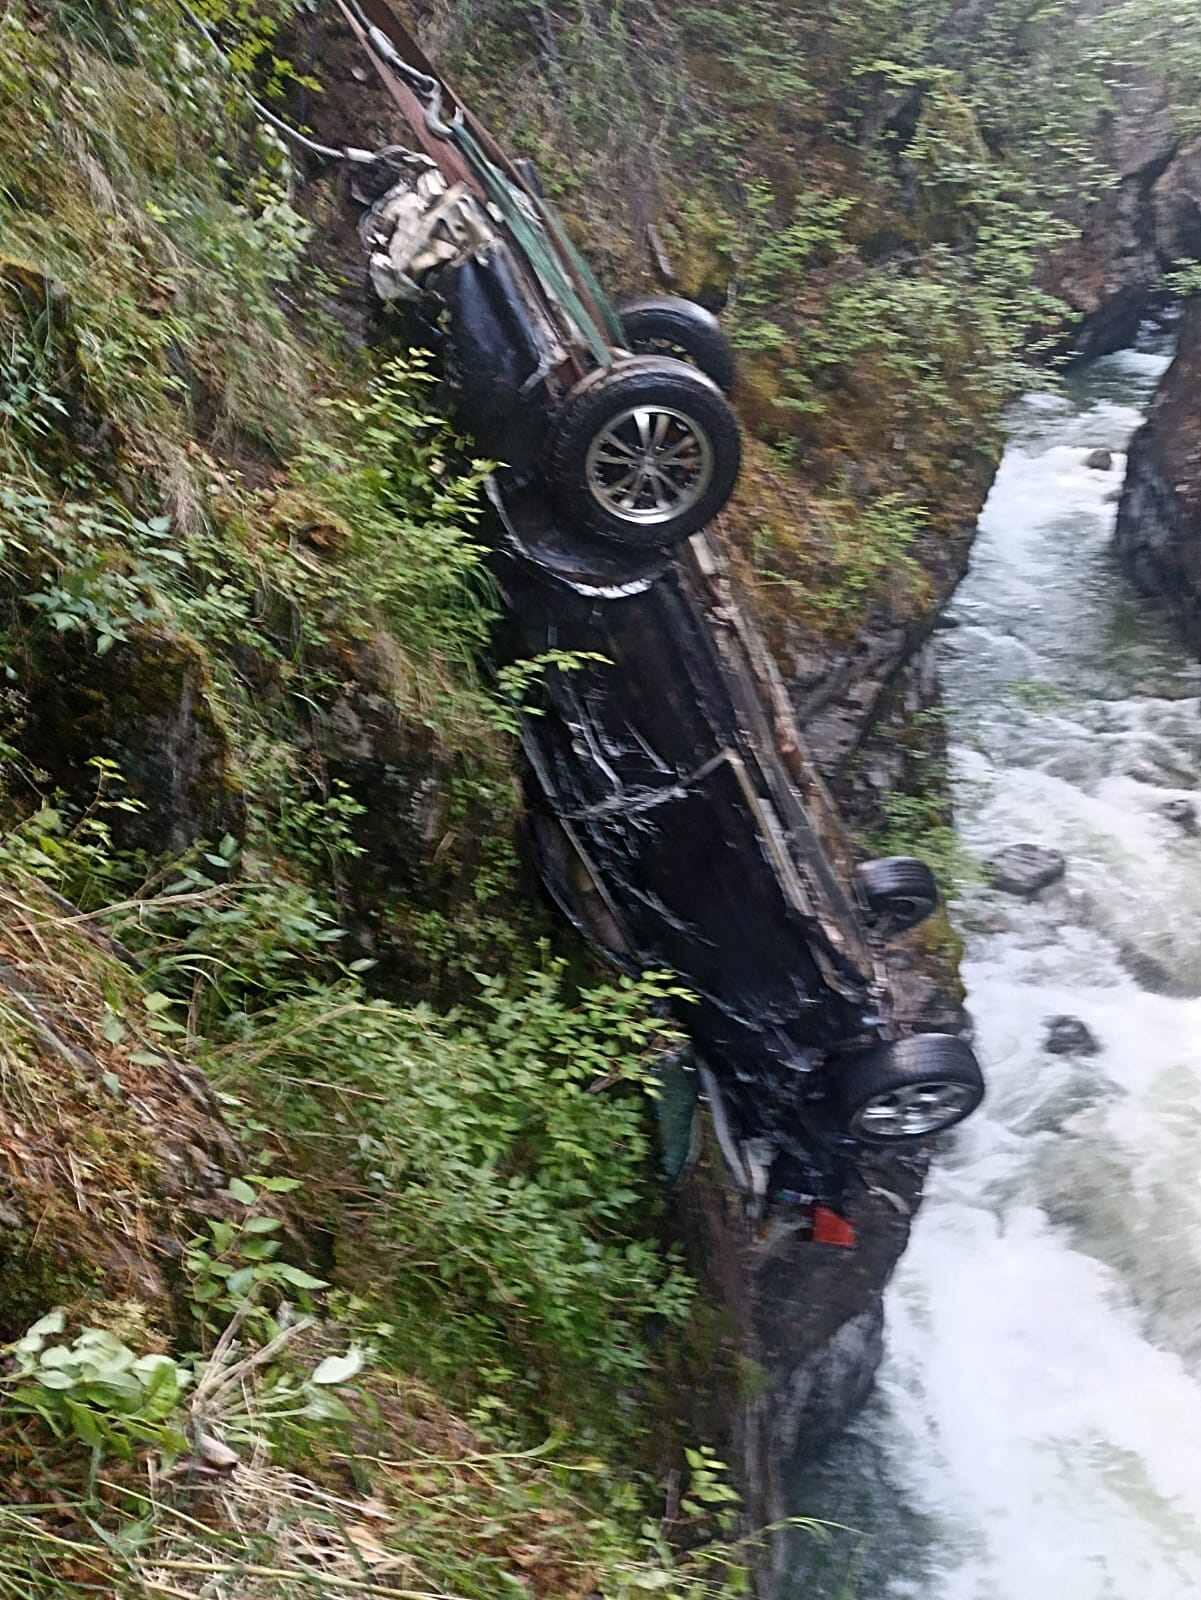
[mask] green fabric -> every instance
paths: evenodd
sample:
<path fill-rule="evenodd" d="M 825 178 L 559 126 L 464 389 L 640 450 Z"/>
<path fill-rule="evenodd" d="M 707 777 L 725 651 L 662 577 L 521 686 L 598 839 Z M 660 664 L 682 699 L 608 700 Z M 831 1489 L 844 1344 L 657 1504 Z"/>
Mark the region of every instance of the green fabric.
<path fill-rule="evenodd" d="M 580 330 L 599 366 L 610 366 L 613 359 L 610 339 L 597 324 L 548 239 L 542 223 L 530 217 L 504 173 L 489 160 L 470 131 L 460 121 L 450 125 L 450 136 L 484 185 L 489 198 L 499 211 L 505 223 L 548 287 Z M 544 208 L 545 214 L 560 241 L 592 292 L 595 279 L 555 218 Z M 620 330 L 620 325 L 597 284 L 594 293 L 607 318 Z"/>

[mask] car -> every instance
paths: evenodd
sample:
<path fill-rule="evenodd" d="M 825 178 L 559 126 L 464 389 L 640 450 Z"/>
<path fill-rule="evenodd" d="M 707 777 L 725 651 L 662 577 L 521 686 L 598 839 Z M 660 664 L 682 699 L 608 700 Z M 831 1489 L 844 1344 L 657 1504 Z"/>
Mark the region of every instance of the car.
<path fill-rule="evenodd" d="M 392 148 L 355 164 L 354 184 L 372 284 L 382 303 L 413 305 L 439 323 L 463 418 L 480 447 L 504 463 L 489 482 L 499 533 L 493 567 L 506 604 L 499 655 L 547 663 L 540 702 L 524 720 L 529 847 L 552 902 L 605 958 L 630 974 L 666 968 L 679 976 L 691 999 L 678 1003 L 728 1167 L 748 1197 L 838 1209 L 856 1151 L 920 1141 L 956 1125 L 981 1103 L 985 1084 L 970 1044 L 958 1035 L 917 1031 L 896 1005 L 888 977 L 888 942 L 928 918 L 939 902 L 930 868 L 907 856 L 858 863 L 800 732 L 769 652 L 744 614 L 706 529 L 728 498 L 739 466 L 738 430 L 724 392 L 734 381 L 733 357 L 714 318 L 688 301 L 653 296 L 612 311 L 526 165 L 508 160 L 443 85 L 383 0 L 338 0 L 404 113 L 419 149 Z"/>
<path fill-rule="evenodd" d="M 513 517 L 544 562 L 560 559 L 563 570 L 622 580 L 647 570 L 657 556 L 713 521 L 733 492 L 741 460 L 740 428 L 726 395 L 735 378 L 734 356 L 714 314 L 678 296 L 644 296 L 614 307 L 575 246 L 530 163 L 510 160 L 438 77 L 384 0 L 337 0 L 408 122 L 416 148 L 392 147 L 354 165 L 354 188 L 373 291 L 384 306 L 419 308 L 432 328 L 457 391 L 459 420 L 484 454 L 502 464 L 497 479 L 514 504 Z"/>

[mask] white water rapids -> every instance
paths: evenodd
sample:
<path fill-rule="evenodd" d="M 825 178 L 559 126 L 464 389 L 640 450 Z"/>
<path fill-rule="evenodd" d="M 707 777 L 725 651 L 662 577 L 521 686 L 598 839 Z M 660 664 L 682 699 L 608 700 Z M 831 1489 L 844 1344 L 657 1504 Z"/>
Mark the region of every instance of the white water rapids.
<path fill-rule="evenodd" d="M 1201 1595 L 1201 841 L 1160 813 L 1165 801 L 1195 796 L 1201 771 L 1201 674 L 1160 617 L 1123 582 L 1109 551 L 1124 449 L 1168 358 L 1152 347 L 1099 361 L 1061 396 L 1030 395 L 1014 414 L 1005 458 L 982 518 L 971 571 L 952 607 L 961 625 L 941 642 L 959 833 L 980 858 L 1009 843 L 1032 841 L 1064 852 L 1068 875 L 1031 905 L 977 885 L 964 889 L 954 915 L 968 947 L 963 976 L 991 1096 L 937 1157 L 913 1239 L 888 1295 L 887 1358 L 870 1408 L 797 1493 L 798 1508 L 863 1531 L 836 1533 L 824 1550 L 797 1538 L 788 1600 L 1182 1600 Z M 1092 1058 L 1047 1053 L 1045 1020 L 1061 1013 L 1083 1019 L 1102 1047 Z M 1108 473 L 1084 464 L 1098 446 L 1116 452 Z"/>

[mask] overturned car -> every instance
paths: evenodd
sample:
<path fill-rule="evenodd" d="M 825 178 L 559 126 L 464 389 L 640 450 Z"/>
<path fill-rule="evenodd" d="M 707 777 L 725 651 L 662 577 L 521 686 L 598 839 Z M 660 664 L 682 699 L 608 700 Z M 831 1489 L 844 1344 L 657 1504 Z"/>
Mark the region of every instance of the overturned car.
<path fill-rule="evenodd" d="M 547 673 L 544 702 L 525 725 L 531 843 L 542 880 L 557 905 L 606 957 L 628 971 L 672 968 L 695 998 L 679 1012 L 700 1061 L 725 1158 L 746 1192 L 838 1203 L 851 1150 L 927 1138 L 963 1120 L 983 1098 L 982 1075 L 969 1044 L 953 1035 L 917 1032 L 895 1006 L 886 975 L 886 942 L 933 912 L 939 895 L 927 866 L 905 857 L 856 865 L 766 650 L 740 612 L 704 528 L 727 501 L 739 468 L 738 428 L 723 392 L 733 383 L 733 360 L 714 318 L 685 300 L 651 298 L 613 311 L 526 167 L 508 161 L 462 108 L 448 109 L 448 93 L 380 0 L 339 0 L 405 115 L 419 149 L 391 148 L 354 168 L 372 284 L 383 303 L 415 306 L 438 323 L 466 423 L 481 448 L 505 463 L 492 482 L 500 529 L 497 571 L 507 602 L 506 653 L 565 663 Z"/>

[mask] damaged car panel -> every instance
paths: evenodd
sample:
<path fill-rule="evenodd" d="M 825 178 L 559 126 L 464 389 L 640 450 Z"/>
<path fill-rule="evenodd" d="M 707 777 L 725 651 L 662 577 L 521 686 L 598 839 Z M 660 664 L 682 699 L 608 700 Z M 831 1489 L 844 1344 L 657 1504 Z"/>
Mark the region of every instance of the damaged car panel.
<path fill-rule="evenodd" d="M 589 560 L 598 547 L 621 547 L 635 564 L 644 553 L 665 550 L 704 527 L 726 505 L 742 462 L 740 432 L 723 390 L 733 378 L 733 356 L 714 317 L 678 298 L 632 302 L 629 331 L 580 255 L 527 164 L 510 163 L 482 128 L 450 96 L 388 9 L 371 0 L 337 0 L 405 115 L 420 149 L 387 148 L 358 166 L 352 191 L 364 210 L 360 225 L 373 289 L 383 304 L 418 304 L 443 331 L 448 373 L 456 382 L 462 420 L 484 452 L 504 464 L 496 477 L 502 493 L 522 496 L 510 516 L 522 517 L 532 488 L 547 495 L 558 520 L 537 517 Z"/>
<path fill-rule="evenodd" d="M 722 1123 L 747 1185 L 839 1198 L 852 1143 L 889 1143 L 942 1131 L 973 1110 L 984 1091 L 967 1043 L 942 1035 L 908 1035 L 889 994 L 884 939 L 892 930 L 885 901 L 868 899 L 826 788 L 809 758 L 765 646 L 738 608 L 709 541 L 699 536 L 657 581 L 635 594 L 610 599 L 577 591 L 521 560 L 504 561 L 500 576 L 508 605 L 507 648 L 516 657 L 566 651 L 577 665 L 548 673 L 543 702 L 524 730 L 531 828 L 538 865 L 553 900 L 600 949 L 629 971 L 669 966 L 696 997 L 679 1011 L 721 1103 Z M 908 888 L 933 881 L 920 862 L 907 877 L 893 857 L 893 880 Z"/>

